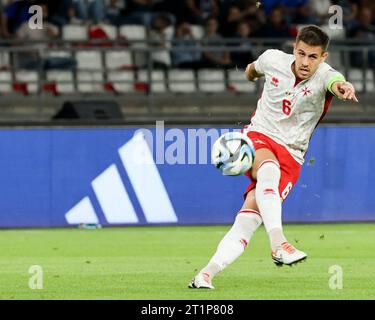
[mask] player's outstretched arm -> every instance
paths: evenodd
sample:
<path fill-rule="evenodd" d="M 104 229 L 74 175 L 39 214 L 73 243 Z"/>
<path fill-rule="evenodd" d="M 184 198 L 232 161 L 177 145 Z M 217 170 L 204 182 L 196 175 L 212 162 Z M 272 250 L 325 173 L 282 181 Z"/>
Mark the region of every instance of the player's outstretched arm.
<path fill-rule="evenodd" d="M 343 100 L 351 100 L 357 102 L 358 102 L 358 100 L 355 94 L 355 89 L 353 85 L 349 82 L 343 81 L 337 81 L 332 84 L 331 91 L 339 98 Z"/>
<path fill-rule="evenodd" d="M 249 81 L 256 81 L 264 74 L 261 74 L 256 71 L 254 62 L 252 63 L 247 65 L 245 72 L 246 76 Z"/>

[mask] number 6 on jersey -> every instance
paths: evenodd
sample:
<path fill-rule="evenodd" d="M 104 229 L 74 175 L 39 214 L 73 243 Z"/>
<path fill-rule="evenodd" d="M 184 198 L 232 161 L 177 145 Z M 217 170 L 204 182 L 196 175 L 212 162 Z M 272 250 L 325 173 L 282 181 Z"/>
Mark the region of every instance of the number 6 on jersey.
<path fill-rule="evenodd" d="M 285 100 L 284 98 L 283 103 L 282 109 L 284 114 L 288 116 L 290 115 L 292 110 L 291 109 L 291 101 L 290 101 L 286 99 Z"/>

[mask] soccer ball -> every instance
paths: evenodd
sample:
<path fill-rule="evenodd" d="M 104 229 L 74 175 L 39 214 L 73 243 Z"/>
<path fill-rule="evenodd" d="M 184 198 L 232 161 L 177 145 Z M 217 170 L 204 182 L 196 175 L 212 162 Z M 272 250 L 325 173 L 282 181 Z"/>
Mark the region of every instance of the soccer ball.
<path fill-rule="evenodd" d="M 235 176 L 243 174 L 251 168 L 254 158 L 255 150 L 251 141 L 245 134 L 238 132 L 228 132 L 219 137 L 214 143 L 212 151 L 212 163 L 221 171 L 223 175 L 228 175 Z"/>

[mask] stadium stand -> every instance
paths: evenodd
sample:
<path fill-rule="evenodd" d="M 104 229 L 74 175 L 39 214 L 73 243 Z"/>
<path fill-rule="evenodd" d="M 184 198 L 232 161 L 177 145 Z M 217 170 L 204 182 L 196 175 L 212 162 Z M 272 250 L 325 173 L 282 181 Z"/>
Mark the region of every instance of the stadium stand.
<path fill-rule="evenodd" d="M 84 41 L 88 40 L 88 30 L 87 26 L 76 25 L 72 25 L 68 24 L 62 27 L 62 39 L 66 41 Z"/>
<path fill-rule="evenodd" d="M 225 75 L 223 70 L 202 69 L 198 71 L 198 86 L 200 91 L 205 92 L 222 92 L 226 90 L 225 83 Z"/>
<path fill-rule="evenodd" d="M 370 95 L 374 93 L 374 68 L 372 60 L 375 55 L 375 34 L 374 13 L 366 5 L 366 1 L 352 1 L 352 7 L 357 9 L 357 13 L 345 15 L 343 28 L 329 28 L 329 15 L 308 1 L 299 1 L 298 7 L 276 7 L 267 2 L 258 8 L 255 0 L 242 1 L 214 0 L 215 6 L 205 11 L 213 13 L 201 19 L 187 13 L 191 8 L 182 0 L 180 6 L 169 6 L 169 1 L 150 1 L 151 7 L 138 16 L 127 6 L 127 1 L 107 2 L 103 14 L 96 13 L 91 19 L 77 8 L 71 12 L 70 2 L 64 0 L 59 7 L 49 1 L 42 1 L 48 8 L 48 23 L 59 28 L 59 38 L 30 38 L 19 41 L 17 31 L 26 18 L 11 15 L 16 6 L 22 13 L 27 7 L 27 1 L 3 2 L 3 22 L 1 30 L 0 77 L 0 93 L 3 99 L 1 103 L 13 105 L 33 101 L 24 96 L 39 98 L 43 97 L 47 107 L 61 105 L 61 99 L 72 96 L 83 98 L 94 95 L 116 99 L 127 108 L 141 109 L 138 104 L 156 107 L 150 114 L 154 117 L 158 106 L 164 106 L 173 101 L 177 105 L 181 104 L 180 112 L 188 110 L 188 106 L 198 99 L 205 107 L 236 103 L 248 114 L 248 105 L 255 105 L 260 85 L 247 82 L 243 74 L 244 65 L 234 59 L 242 55 L 230 55 L 231 62 L 223 64 L 208 64 L 202 59 L 176 65 L 173 58 L 175 53 L 195 52 L 195 57 L 204 57 L 204 52 L 243 52 L 255 57 L 268 48 L 272 47 L 291 52 L 293 38 L 301 27 L 310 23 L 318 23 L 331 37 L 330 55 L 328 61 L 332 66 L 345 74 L 361 94 Z M 213 17 L 218 24 L 217 36 L 207 39 L 205 25 Z M 283 37 L 264 38 L 269 30 L 275 27 L 274 23 L 283 27 Z M 237 38 L 235 27 L 245 23 L 249 26 L 249 36 Z M 191 30 L 191 38 L 182 33 L 182 38 L 176 37 L 177 29 L 182 24 Z M 346 1 L 321 1 L 327 9 L 331 4 L 342 5 L 344 12 L 348 9 Z M 23 57 L 25 53 L 40 57 L 33 63 L 23 64 Z M 369 40 L 359 39 L 358 30 L 362 30 Z M 251 14 L 239 15 L 246 7 Z M 355 56 L 352 50 L 359 50 L 359 55 Z M 372 21 L 368 21 L 369 13 L 372 12 Z M 362 99 L 364 104 L 372 99 Z M 288 35 L 285 39 L 285 29 Z M 280 11 L 282 15 L 278 21 Z"/>
<path fill-rule="evenodd" d="M 197 91 L 196 86 L 195 75 L 193 70 L 188 70 L 172 69 L 168 71 L 169 86 L 169 90 L 172 92 L 187 93 L 191 93 Z"/>
<path fill-rule="evenodd" d="M 147 70 L 139 70 L 138 73 L 138 82 L 139 84 L 143 84 L 147 86 L 150 86 L 150 88 L 147 88 L 147 91 L 152 90 L 152 92 L 166 92 L 165 76 L 164 72 L 159 70 L 155 70 L 150 73 L 150 76 L 151 80 L 149 80 L 149 75 Z"/>

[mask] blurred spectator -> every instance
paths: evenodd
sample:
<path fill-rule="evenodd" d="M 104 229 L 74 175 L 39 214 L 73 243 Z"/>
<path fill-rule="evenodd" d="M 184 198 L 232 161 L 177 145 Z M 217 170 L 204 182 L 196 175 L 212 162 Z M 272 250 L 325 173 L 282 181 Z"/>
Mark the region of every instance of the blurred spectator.
<path fill-rule="evenodd" d="M 154 0 L 126 0 L 126 8 L 134 12 L 151 12 L 152 8 L 154 4 Z"/>
<path fill-rule="evenodd" d="M 261 3 L 262 8 L 267 16 L 268 16 L 273 8 L 273 7 L 281 5 L 281 0 L 262 0 Z"/>
<path fill-rule="evenodd" d="M 94 23 L 98 23 L 103 21 L 105 17 L 104 2 L 104 0 L 72 0 L 74 6 L 78 17 L 83 20 L 90 21 L 92 20 Z"/>
<path fill-rule="evenodd" d="M 186 0 L 186 9 L 187 7 L 186 17 L 187 21 L 193 24 L 204 24 L 205 20 L 209 17 L 218 17 L 219 11 L 217 0 Z"/>
<path fill-rule="evenodd" d="M 354 26 L 348 30 L 348 37 L 351 38 L 361 39 L 365 42 L 374 42 L 375 38 L 374 39 L 375 31 L 375 26 L 373 23 L 372 25 L 373 19 L 372 12 L 370 8 L 368 7 L 362 7 L 359 12 L 358 16 L 355 22 L 354 21 Z"/>
<path fill-rule="evenodd" d="M 243 21 L 238 24 L 237 29 L 237 33 L 236 31 L 235 37 L 241 39 L 240 43 L 234 44 L 238 47 L 242 49 L 241 51 L 231 51 L 231 60 L 233 64 L 240 68 L 246 68 L 247 64 L 248 64 L 254 61 L 254 58 L 251 52 L 251 46 L 248 40 L 251 33 L 250 25 L 245 21 Z"/>
<path fill-rule="evenodd" d="M 196 69 L 201 66 L 201 52 L 197 50 L 193 50 L 189 51 L 189 47 L 193 49 L 198 47 L 198 44 L 195 39 L 192 32 L 191 25 L 187 22 L 182 22 L 177 26 L 174 39 L 177 42 L 173 45 L 177 48 L 187 48 L 184 50 L 174 51 L 172 56 L 173 58 L 173 65 L 179 68 L 185 68 Z"/>
<path fill-rule="evenodd" d="M 142 24 L 146 26 L 150 26 L 154 15 L 153 8 L 154 0 L 126 0 L 126 8 L 120 21 L 120 24 Z"/>
<path fill-rule="evenodd" d="M 29 6 L 33 4 L 33 1 L 21 0 L 17 0 L 10 3 L 5 7 L 1 23 L 2 32 L 5 37 L 10 37 L 15 34 L 18 29 L 24 22 L 28 21 L 29 16 L 30 16 L 28 12 Z"/>
<path fill-rule="evenodd" d="M 121 13 L 124 8 L 125 7 L 121 5 L 122 1 L 120 0 L 109 0 L 108 4 L 106 6 L 106 10 L 105 8 L 106 14 L 105 18 L 112 24 L 117 26 L 118 24 L 119 26 L 120 22 Z"/>
<path fill-rule="evenodd" d="M 268 22 L 254 33 L 254 37 L 269 38 L 287 38 L 291 37 L 288 26 L 283 19 L 283 11 L 282 7 L 278 6 L 272 9 L 268 18 Z"/>
<path fill-rule="evenodd" d="M 309 0 L 282 0 L 275 4 L 274 5 L 270 10 L 269 13 L 271 13 L 273 9 L 277 7 L 282 7 L 283 19 L 286 24 L 293 24 L 296 19 L 300 19 L 298 23 L 304 24 L 308 24 L 309 22 L 308 21 L 304 22 L 300 22 L 305 19 L 309 19 L 308 13 L 305 12 L 311 9 L 307 6 L 309 2 Z"/>
<path fill-rule="evenodd" d="M 264 9 L 266 15 L 268 16 L 275 7 L 279 7 L 280 6 L 284 8 L 286 14 L 290 14 L 293 15 L 295 9 L 305 5 L 308 1 L 309 0 L 260 0 L 261 4 Z"/>
<path fill-rule="evenodd" d="M 4 7 L 5 7 L 7 3 L 2 3 L 4 2 L 0 1 L 0 38 L 4 38 L 5 37 L 4 32 L 3 26 L 4 14 Z"/>
<path fill-rule="evenodd" d="M 203 60 L 202 62 L 204 67 L 209 68 L 221 67 L 230 68 L 232 65 L 229 52 L 225 48 L 223 44 L 222 37 L 218 33 L 218 21 L 214 18 L 210 18 L 206 20 L 205 29 L 205 36 L 203 42 L 205 46 L 213 46 L 222 47 L 222 50 L 214 50 L 216 51 L 204 50 L 203 53 Z"/>
<path fill-rule="evenodd" d="M 61 27 L 69 22 L 69 15 L 68 13 L 69 9 L 72 5 L 72 0 L 58 0 L 60 1 L 52 0 L 43 0 L 43 3 L 47 5 L 49 13 L 48 21 L 60 27 Z"/>
<path fill-rule="evenodd" d="M 31 29 L 28 24 L 28 22 L 24 22 L 17 31 L 16 36 L 18 41 L 24 41 L 26 40 L 31 42 L 35 41 L 36 43 L 28 45 L 33 49 L 18 53 L 16 57 L 20 68 L 29 69 L 56 69 L 61 68 L 65 69 L 74 67 L 76 64 L 75 60 L 70 58 L 50 57 L 45 56 L 45 50 L 48 46 L 48 40 L 56 39 L 59 35 L 59 31 L 58 27 L 48 22 L 43 22 L 43 29 Z M 45 5 L 41 5 L 43 12 L 43 19 L 48 20 L 48 7 Z"/>
<path fill-rule="evenodd" d="M 313 12 L 309 2 L 307 2 L 302 5 L 294 9 L 294 14 L 291 21 L 294 24 L 315 24 L 317 23 L 317 19 Z"/>
<path fill-rule="evenodd" d="M 346 29 L 350 29 L 354 27 L 357 23 L 356 18 L 358 14 L 359 9 L 359 5 L 358 1 L 352 0 L 335 0 L 337 1 L 332 1 L 332 4 L 337 5 L 338 5 L 342 8 L 343 12 L 343 22 Z"/>
<path fill-rule="evenodd" d="M 70 6 L 68 10 L 68 22 L 69 24 L 73 24 L 80 25 L 84 23 L 84 20 L 81 19 L 77 17 L 77 15 L 76 10 L 74 6 Z"/>
<path fill-rule="evenodd" d="M 126 0 L 126 8 L 119 20 L 119 25 L 126 24 L 141 24 L 147 27 L 150 27 L 155 18 L 161 14 L 166 15 L 172 24 L 174 24 L 176 20 L 174 15 L 168 11 L 164 12 L 154 10 L 154 5 L 161 4 L 161 2 L 157 0 Z M 161 9 L 161 6 L 158 7 Z"/>
<path fill-rule="evenodd" d="M 171 48 L 171 42 L 173 35 L 173 31 L 170 20 L 167 15 L 159 14 L 153 21 L 151 27 L 149 31 L 149 40 L 151 41 L 151 45 L 159 49 L 156 50 L 152 50 L 151 57 L 153 64 L 154 68 L 165 69 L 171 66 L 171 58 L 169 49 Z M 164 48 L 164 50 L 160 50 L 159 48 Z"/>
<path fill-rule="evenodd" d="M 359 14 L 356 26 L 348 30 L 347 37 L 351 39 L 356 39 L 361 40 L 355 45 L 361 46 L 365 44 L 373 44 L 375 41 L 375 27 L 372 23 L 372 12 L 370 8 L 366 7 L 362 7 L 359 12 Z M 365 63 L 364 59 L 363 50 L 359 49 L 358 51 L 351 52 L 350 57 L 351 65 L 355 67 L 362 67 Z M 367 57 L 368 63 L 367 65 L 374 68 L 375 66 L 375 51 L 370 51 Z"/>
<path fill-rule="evenodd" d="M 361 7 L 366 7 L 370 9 L 372 13 L 372 24 L 374 24 L 375 26 L 375 2 L 372 0 L 362 0 L 360 1 Z M 354 1 L 356 0 L 352 0 Z"/>
<path fill-rule="evenodd" d="M 256 0 L 237 0 L 229 2 L 228 7 L 226 11 L 226 15 L 222 18 L 221 33 L 226 37 L 232 37 L 236 32 L 238 23 L 246 19 L 252 29 L 255 30 L 265 23 L 266 19 L 262 8 L 258 8 Z"/>
<path fill-rule="evenodd" d="M 174 0 L 154 0 L 153 10 L 157 12 L 161 12 L 168 13 L 173 17 L 173 21 L 172 19 L 173 24 L 180 23 L 186 21 L 185 17 L 186 13 L 185 7 L 181 4 L 182 0 L 178 1 Z"/>

